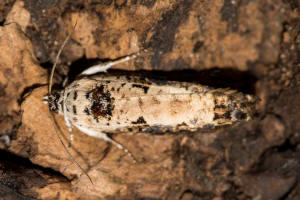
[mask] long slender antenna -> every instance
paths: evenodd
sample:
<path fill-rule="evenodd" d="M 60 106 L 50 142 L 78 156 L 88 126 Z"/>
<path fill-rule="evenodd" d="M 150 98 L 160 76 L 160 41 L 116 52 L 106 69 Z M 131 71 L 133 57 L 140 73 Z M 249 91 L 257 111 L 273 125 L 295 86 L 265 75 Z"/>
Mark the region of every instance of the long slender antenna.
<path fill-rule="evenodd" d="M 54 76 L 55 69 L 57 65 L 58 60 L 61 54 L 63 49 L 69 40 L 75 29 L 77 24 L 77 21 L 76 21 L 71 31 L 66 38 L 63 43 L 59 50 L 52 68 L 51 71 L 50 77 L 49 78 L 48 95 L 50 95 L 52 90 L 53 74 Z M 57 130 L 58 129 L 62 134 L 62 131 L 57 123 L 56 119 L 53 113 L 51 113 L 55 126 L 55 131 L 58 138 L 65 150 L 71 159 L 74 164 L 86 175 L 92 184 L 93 184 L 93 182 L 89 175 L 87 173 L 79 164 L 73 157 L 67 148 Z"/>
<path fill-rule="evenodd" d="M 57 128 L 61 133 L 62 131 L 57 123 L 57 122 L 53 113 L 51 111 L 52 118 L 53 116 L 55 126 L 56 126 L 55 130 L 56 134 L 59 139 L 59 140 L 67 153 L 71 159 L 74 164 L 86 175 L 92 184 L 93 184 L 93 182 L 91 178 L 87 173 L 80 165 L 71 154 L 68 150 L 64 143 L 63 142 L 62 138 L 61 137 L 57 131 Z"/>
<path fill-rule="evenodd" d="M 48 95 L 49 94 L 51 94 L 52 86 L 54 72 L 57 65 L 57 63 L 62 51 L 66 44 L 69 40 L 75 29 L 77 24 L 77 21 L 76 21 L 73 27 L 71 32 L 68 35 L 64 41 L 62 45 L 59 50 L 54 63 L 53 65 L 49 79 Z"/>

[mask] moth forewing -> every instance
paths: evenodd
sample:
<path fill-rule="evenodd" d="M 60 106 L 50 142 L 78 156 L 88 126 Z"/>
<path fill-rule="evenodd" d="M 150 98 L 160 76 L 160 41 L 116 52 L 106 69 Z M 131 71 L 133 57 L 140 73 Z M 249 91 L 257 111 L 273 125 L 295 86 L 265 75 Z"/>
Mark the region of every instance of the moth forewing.
<path fill-rule="evenodd" d="M 213 128 L 224 125 L 233 124 L 242 120 L 250 120 L 254 110 L 255 98 L 249 95 L 245 95 L 236 91 L 227 89 L 209 89 L 208 87 L 192 83 L 168 81 L 159 81 L 137 76 L 109 76 L 106 74 L 82 78 L 75 81 L 64 90 L 65 113 L 71 124 L 83 130 L 91 130 L 91 132 L 110 133 L 121 132 L 145 132 L 162 131 L 175 132 L 181 130 L 193 131 L 209 127 Z"/>

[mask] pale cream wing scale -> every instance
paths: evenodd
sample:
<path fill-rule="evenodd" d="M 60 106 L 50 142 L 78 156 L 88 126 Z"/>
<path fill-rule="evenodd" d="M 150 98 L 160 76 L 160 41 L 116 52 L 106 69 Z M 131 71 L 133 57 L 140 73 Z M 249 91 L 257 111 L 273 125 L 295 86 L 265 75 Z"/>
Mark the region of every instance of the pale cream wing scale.
<path fill-rule="evenodd" d="M 114 133 L 118 131 L 137 131 L 141 132 L 156 131 L 172 131 L 185 130 L 192 131 L 204 128 L 220 126 L 234 123 L 241 120 L 246 120 L 250 119 L 253 113 L 255 100 L 252 96 L 243 94 L 233 90 L 225 89 L 220 89 L 214 90 L 198 84 L 182 82 L 164 81 L 156 81 L 136 76 L 109 76 L 105 74 L 80 79 L 75 81 L 64 90 L 65 96 L 66 114 L 72 125 L 77 127 L 82 130 L 93 130 L 93 136 L 97 136 L 96 132 L 103 136 L 101 133 Z"/>

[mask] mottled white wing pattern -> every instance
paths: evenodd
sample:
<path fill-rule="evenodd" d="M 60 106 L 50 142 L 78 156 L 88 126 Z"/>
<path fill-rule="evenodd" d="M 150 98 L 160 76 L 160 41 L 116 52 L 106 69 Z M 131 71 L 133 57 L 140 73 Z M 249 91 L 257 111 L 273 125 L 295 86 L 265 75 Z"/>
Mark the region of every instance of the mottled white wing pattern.
<path fill-rule="evenodd" d="M 245 95 L 234 90 L 226 89 L 209 89 L 208 87 L 193 83 L 169 81 L 159 81 L 150 79 L 140 76 L 111 76 L 104 74 L 78 79 L 63 90 L 65 98 L 64 101 L 66 110 L 66 114 L 72 125 L 85 130 L 90 130 L 107 133 L 126 132 L 174 132 L 183 130 L 192 131 L 203 129 L 212 128 L 235 123 L 244 120 L 250 120 L 254 111 L 255 98 L 250 95 Z"/>

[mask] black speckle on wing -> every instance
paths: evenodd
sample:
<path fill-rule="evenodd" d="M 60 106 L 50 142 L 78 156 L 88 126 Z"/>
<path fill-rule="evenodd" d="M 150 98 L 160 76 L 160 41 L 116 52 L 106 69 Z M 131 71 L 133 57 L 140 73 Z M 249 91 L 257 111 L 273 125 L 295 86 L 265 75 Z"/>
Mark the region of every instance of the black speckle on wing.
<path fill-rule="evenodd" d="M 146 95 L 149 89 L 149 87 L 144 85 L 136 84 L 132 84 L 132 87 L 139 88 L 143 90 Z"/>
<path fill-rule="evenodd" d="M 140 116 L 136 121 L 130 122 L 133 124 L 147 124 L 147 123 L 143 117 L 144 116 Z"/>

